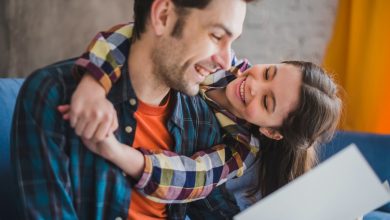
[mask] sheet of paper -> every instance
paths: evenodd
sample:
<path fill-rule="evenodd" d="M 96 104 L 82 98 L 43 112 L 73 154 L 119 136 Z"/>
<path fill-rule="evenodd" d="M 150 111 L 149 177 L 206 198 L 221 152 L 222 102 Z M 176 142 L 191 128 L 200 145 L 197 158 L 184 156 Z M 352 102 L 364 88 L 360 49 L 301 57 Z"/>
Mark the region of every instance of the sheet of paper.
<path fill-rule="evenodd" d="M 390 186 L 387 180 L 383 182 L 383 185 L 388 191 L 390 194 Z"/>
<path fill-rule="evenodd" d="M 390 193 L 382 184 L 368 163 L 363 157 L 355 145 L 352 144 L 332 157 L 320 164 L 311 171 L 293 181 L 234 217 L 235 220 L 249 220 L 253 219 L 278 220 L 330 220 L 354 220 L 363 215 L 385 204 L 390 201 Z"/>

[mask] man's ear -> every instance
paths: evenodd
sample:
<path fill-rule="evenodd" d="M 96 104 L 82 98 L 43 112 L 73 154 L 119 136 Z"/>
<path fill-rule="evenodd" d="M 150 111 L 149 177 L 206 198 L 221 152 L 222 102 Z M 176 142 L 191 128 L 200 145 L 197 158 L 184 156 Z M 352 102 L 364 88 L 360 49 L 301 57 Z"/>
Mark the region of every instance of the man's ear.
<path fill-rule="evenodd" d="M 261 133 L 271 139 L 278 140 L 284 139 L 283 138 L 283 137 L 278 130 L 277 130 L 273 128 L 264 127 L 260 127 L 259 129 L 260 133 Z"/>
<path fill-rule="evenodd" d="M 169 20 L 173 16 L 171 16 L 174 11 L 174 6 L 171 0 L 154 0 L 151 7 L 150 16 L 150 20 L 149 20 L 151 27 L 157 36 L 161 36 L 167 29 L 168 24 Z"/>

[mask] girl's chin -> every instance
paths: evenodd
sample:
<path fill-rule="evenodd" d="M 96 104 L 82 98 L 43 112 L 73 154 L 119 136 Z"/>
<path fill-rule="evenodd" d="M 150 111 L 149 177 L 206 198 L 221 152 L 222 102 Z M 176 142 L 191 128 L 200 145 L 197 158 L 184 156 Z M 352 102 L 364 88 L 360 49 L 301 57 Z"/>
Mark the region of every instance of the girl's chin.
<path fill-rule="evenodd" d="M 234 113 L 232 114 L 236 115 L 234 116 L 242 120 L 245 120 L 242 114 L 241 115 L 239 111 L 234 111 Z"/>

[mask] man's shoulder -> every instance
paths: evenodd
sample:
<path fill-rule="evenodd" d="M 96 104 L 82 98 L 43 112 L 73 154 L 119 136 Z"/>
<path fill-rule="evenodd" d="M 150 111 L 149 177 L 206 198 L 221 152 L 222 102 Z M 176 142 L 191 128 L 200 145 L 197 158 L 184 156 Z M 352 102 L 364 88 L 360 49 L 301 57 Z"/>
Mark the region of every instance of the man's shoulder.
<path fill-rule="evenodd" d="M 70 58 L 72 59 L 63 60 L 38 69 L 32 72 L 32 74 L 26 79 L 33 78 L 39 78 L 52 77 L 56 77 L 57 75 L 55 74 L 72 74 L 72 70 L 76 60 L 76 58 Z"/>
<path fill-rule="evenodd" d="M 38 92 L 43 93 L 45 89 L 46 91 L 55 89 L 57 90 L 66 88 L 72 90 L 73 90 L 77 82 L 73 76 L 72 72 L 75 61 L 75 59 L 69 59 L 67 60 L 60 61 L 42 68 L 36 70 L 27 77 L 22 86 L 21 91 L 25 93 L 31 93 Z"/>

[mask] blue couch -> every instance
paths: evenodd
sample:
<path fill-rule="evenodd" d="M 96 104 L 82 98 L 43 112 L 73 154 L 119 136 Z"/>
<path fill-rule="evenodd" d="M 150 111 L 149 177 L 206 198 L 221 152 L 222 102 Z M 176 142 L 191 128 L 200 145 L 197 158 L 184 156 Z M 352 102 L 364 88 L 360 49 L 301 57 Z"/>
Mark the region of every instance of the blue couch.
<path fill-rule="evenodd" d="M 16 207 L 16 186 L 12 180 L 10 160 L 10 145 L 9 143 L 12 118 L 15 103 L 17 95 L 21 85 L 22 85 L 23 79 L 0 79 L 0 184 L 1 182 L 0 191 L 0 220 L 11 219 L 19 219 L 16 215 L 18 213 Z"/>
<path fill-rule="evenodd" d="M 0 179 L 1 183 L 0 192 L 0 220 L 5 219 L 17 219 L 16 201 L 15 184 L 12 180 L 10 160 L 10 150 L 9 137 L 13 111 L 17 94 L 24 79 L 0 79 Z M 359 149 L 382 181 L 386 180 L 390 181 L 390 135 L 381 135 L 352 132 L 338 132 L 334 139 L 324 147 L 320 154 L 320 161 L 323 161 L 340 150 L 347 145 L 353 142 L 357 144 Z M 363 218 L 366 220 L 371 220 L 390 219 L 390 203 L 368 214 Z"/>
<path fill-rule="evenodd" d="M 352 132 L 338 132 L 335 136 L 331 142 L 322 147 L 319 153 L 319 158 L 321 162 L 325 160 L 334 154 L 338 152 L 351 143 L 355 143 L 358 147 L 360 151 L 373 169 L 381 181 L 384 182 L 386 179 L 390 184 L 390 135 L 382 135 L 366 133 Z M 382 207 L 364 216 L 364 220 L 390 220 L 390 202 Z M 358 170 L 355 172 L 359 172 Z"/>

